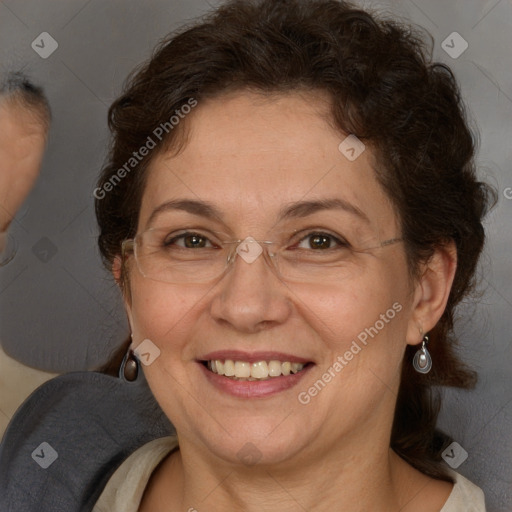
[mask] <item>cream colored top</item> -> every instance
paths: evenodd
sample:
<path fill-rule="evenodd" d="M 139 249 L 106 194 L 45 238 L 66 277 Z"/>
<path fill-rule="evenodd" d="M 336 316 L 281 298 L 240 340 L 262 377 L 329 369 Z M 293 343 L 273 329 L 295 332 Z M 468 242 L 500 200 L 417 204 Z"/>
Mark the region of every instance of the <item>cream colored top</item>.
<path fill-rule="evenodd" d="M 8 356 L 0 345 L 0 440 L 16 411 L 25 399 L 37 388 L 45 382 L 57 376 L 55 373 L 50 373 L 35 369 L 29 367 Z"/>
<path fill-rule="evenodd" d="M 129 457 L 125 461 L 112 476 L 92 512 L 137 512 L 146 486 L 157 465 L 174 449 L 178 447 L 177 437 L 167 437 L 156 440 L 144 445 Z M 459 474 L 453 471 L 452 475 L 455 481 L 453 489 L 447 501 L 440 512 L 485 512 L 484 494 L 481 489 Z"/>

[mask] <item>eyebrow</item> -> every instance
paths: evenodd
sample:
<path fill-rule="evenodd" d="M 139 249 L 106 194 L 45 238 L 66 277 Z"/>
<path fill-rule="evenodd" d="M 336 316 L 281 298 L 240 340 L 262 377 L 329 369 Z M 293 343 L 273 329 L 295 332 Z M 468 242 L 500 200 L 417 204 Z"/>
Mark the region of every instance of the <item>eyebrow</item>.
<path fill-rule="evenodd" d="M 293 202 L 281 208 L 278 217 L 278 221 L 295 218 L 303 218 L 323 210 L 340 209 L 357 217 L 366 223 L 371 223 L 366 214 L 356 206 L 346 200 L 339 198 L 332 198 L 330 199 L 325 199 Z M 186 199 L 175 199 L 163 203 L 154 209 L 145 226 L 149 226 L 159 214 L 168 211 L 178 210 L 187 212 L 191 214 L 223 222 L 224 216 L 219 208 L 206 201 Z"/>

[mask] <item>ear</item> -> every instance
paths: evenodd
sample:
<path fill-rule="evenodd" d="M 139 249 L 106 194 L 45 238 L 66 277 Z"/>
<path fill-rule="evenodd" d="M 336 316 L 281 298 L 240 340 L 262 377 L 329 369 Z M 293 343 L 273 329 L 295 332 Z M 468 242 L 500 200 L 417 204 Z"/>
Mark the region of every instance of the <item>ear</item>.
<path fill-rule="evenodd" d="M 112 266 L 112 273 L 116 283 L 119 287 L 123 296 L 124 305 L 131 325 L 132 325 L 131 318 L 131 295 L 129 282 L 123 274 L 123 266 L 121 256 L 116 256 L 113 261 Z"/>
<path fill-rule="evenodd" d="M 121 258 L 120 256 L 116 256 L 112 264 L 112 273 L 117 284 L 119 285 L 121 284 L 122 264 Z"/>
<path fill-rule="evenodd" d="M 457 267 L 457 253 L 455 243 L 452 241 L 436 249 L 430 260 L 423 265 L 421 275 L 414 287 L 414 297 L 411 315 L 408 326 L 406 339 L 408 344 L 413 345 L 419 344 L 422 340 L 421 332 L 426 333 L 436 325 L 445 310 Z"/>

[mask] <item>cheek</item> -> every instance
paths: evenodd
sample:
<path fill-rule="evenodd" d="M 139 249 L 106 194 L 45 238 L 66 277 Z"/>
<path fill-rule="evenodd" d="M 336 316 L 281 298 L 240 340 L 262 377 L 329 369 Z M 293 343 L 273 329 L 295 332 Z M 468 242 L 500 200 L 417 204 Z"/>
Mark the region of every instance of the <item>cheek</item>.
<path fill-rule="evenodd" d="M 348 280 L 340 286 L 316 291 L 309 291 L 308 301 L 304 299 L 305 289 L 299 296 L 303 296 L 302 302 L 309 306 L 303 310 L 302 316 L 309 318 L 309 322 L 323 342 L 325 352 L 320 365 L 326 369 L 341 356 L 344 376 L 364 380 L 375 379 L 371 372 L 381 376 L 387 383 L 398 371 L 405 348 L 405 334 L 408 322 L 408 303 L 410 299 L 406 267 L 396 263 L 384 262 L 369 268 L 356 280 Z"/>
<path fill-rule="evenodd" d="M 322 287 L 296 290 L 296 294 L 304 304 L 314 306 L 315 314 L 326 326 L 330 326 L 331 336 L 338 332 L 352 336 L 372 325 L 390 310 L 387 316 L 398 319 L 400 315 L 395 314 L 397 309 L 405 310 L 405 303 L 408 299 L 407 274 L 400 265 L 382 263 L 369 266 L 354 279 L 348 279 L 330 287 Z M 395 302 L 401 305 L 393 309 Z M 401 322 L 392 322 L 396 324 Z"/>
<path fill-rule="evenodd" d="M 307 315 L 310 325 L 322 341 L 323 355 L 317 371 L 301 386 L 299 400 L 310 401 L 317 410 L 333 411 L 333 404 L 343 404 L 343 412 L 326 413 L 334 431 L 338 430 L 341 421 L 349 423 L 366 414 L 385 403 L 389 400 L 393 401 L 396 395 L 388 391 L 397 389 L 405 344 L 405 333 L 407 324 L 408 298 L 407 276 L 399 267 L 381 265 L 373 271 L 368 270 L 363 279 L 346 283 L 346 287 L 338 288 L 332 287 L 328 294 L 319 290 L 316 294 L 310 294 L 309 313 L 303 312 L 303 316 Z"/>
<path fill-rule="evenodd" d="M 198 301 L 198 295 L 193 290 L 137 277 L 132 279 L 131 288 L 132 296 L 131 311 L 133 335 L 136 343 L 148 338 L 160 348 L 161 352 L 181 346 L 184 333 L 189 329 L 194 320 L 194 306 Z M 169 339 L 173 340 L 172 344 L 167 343 Z"/>

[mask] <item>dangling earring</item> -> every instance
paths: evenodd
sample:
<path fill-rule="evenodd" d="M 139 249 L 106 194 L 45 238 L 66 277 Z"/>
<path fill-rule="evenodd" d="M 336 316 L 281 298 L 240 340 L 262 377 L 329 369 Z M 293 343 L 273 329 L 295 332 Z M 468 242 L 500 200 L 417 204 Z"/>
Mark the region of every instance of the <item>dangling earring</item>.
<path fill-rule="evenodd" d="M 416 371 L 420 373 L 425 374 L 429 373 L 432 367 L 432 359 L 429 352 L 426 347 L 428 343 L 429 339 L 427 335 L 425 335 L 422 341 L 422 345 L 420 349 L 415 353 L 413 360 L 413 365 Z"/>
<path fill-rule="evenodd" d="M 128 382 L 132 382 L 136 381 L 138 376 L 139 370 L 139 364 L 137 359 L 133 351 L 130 347 L 123 359 L 119 372 L 119 377 L 123 379 Z"/>

